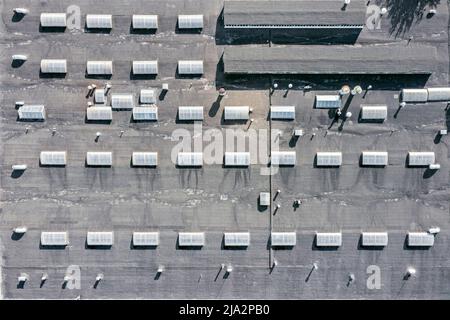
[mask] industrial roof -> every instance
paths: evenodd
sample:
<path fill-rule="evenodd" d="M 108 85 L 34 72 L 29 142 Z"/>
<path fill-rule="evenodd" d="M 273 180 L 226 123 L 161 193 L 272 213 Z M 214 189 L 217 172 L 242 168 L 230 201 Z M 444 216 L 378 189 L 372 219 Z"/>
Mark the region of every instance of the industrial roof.
<path fill-rule="evenodd" d="M 225 74 L 432 74 L 438 62 L 436 47 L 424 46 L 407 46 L 381 45 L 351 46 L 347 45 L 325 46 L 320 45 L 310 46 L 302 46 L 269 47 L 253 46 L 233 46 L 225 47 L 223 58 Z"/>
<path fill-rule="evenodd" d="M 229 27 L 244 26 L 256 26 L 260 27 L 269 26 L 278 26 L 282 27 L 297 26 L 362 26 L 365 24 L 366 10 L 366 3 L 362 0 L 353 0 L 346 8 L 346 10 L 341 10 L 343 6 L 343 1 L 329 0 L 309 0 L 305 1 L 224 1 L 224 22 L 225 28 Z"/>

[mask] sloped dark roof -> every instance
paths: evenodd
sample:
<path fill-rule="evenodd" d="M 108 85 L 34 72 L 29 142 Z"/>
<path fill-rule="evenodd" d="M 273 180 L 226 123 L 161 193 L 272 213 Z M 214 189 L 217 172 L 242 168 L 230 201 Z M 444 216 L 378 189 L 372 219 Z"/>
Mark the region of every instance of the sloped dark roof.
<path fill-rule="evenodd" d="M 300 1 L 296 0 L 289 1 L 283 0 L 272 0 L 270 1 L 265 0 L 261 1 L 224 1 L 224 21 L 225 27 L 233 25 L 324 25 L 328 26 L 345 25 L 365 25 L 366 7 L 364 0 L 352 0 L 345 10 L 342 10 L 343 5 L 343 1 L 339 0 L 304 0 Z"/>
<path fill-rule="evenodd" d="M 225 74 L 432 74 L 438 61 L 436 48 L 428 46 L 397 45 L 339 46 L 303 46 L 268 47 L 254 46 L 226 47 L 223 55 L 224 69 Z"/>

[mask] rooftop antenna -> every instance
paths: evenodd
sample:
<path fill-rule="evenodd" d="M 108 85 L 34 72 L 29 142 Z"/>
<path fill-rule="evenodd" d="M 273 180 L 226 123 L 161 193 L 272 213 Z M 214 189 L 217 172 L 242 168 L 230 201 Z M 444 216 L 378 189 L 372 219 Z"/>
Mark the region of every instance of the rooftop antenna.
<path fill-rule="evenodd" d="M 416 274 L 416 269 L 412 267 L 408 267 L 406 271 L 405 279 L 407 280 L 408 279 Z"/>

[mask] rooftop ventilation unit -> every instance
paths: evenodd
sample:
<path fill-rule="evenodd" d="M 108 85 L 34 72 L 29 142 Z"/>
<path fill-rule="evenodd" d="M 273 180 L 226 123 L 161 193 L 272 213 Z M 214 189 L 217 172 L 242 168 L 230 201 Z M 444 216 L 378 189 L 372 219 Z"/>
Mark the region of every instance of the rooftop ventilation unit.
<path fill-rule="evenodd" d="M 388 162 L 388 152 L 374 151 L 366 151 L 362 152 L 362 165 L 365 166 L 387 166 Z"/>
<path fill-rule="evenodd" d="M 41 165 L 50 166 L 54 165 L 55 166 L 62 166 L 66 165 L 66 151 L 42 151 L 40 154 L 40 163 Z"/>
<path fill-rule="evenodd" d="M 44 246 L 65 246 L 69 244 L 68 232 L 41 232 L 41 245 Z"/>
<path fill-rule="evenodd" d="M 271 154 L 271 165 L 288 166 L 294 166 L 296 163 L 296 152 L 294 151 L 272 151 Z"/>
<path fill-rule="evenodd" d="M 203 106 L 180 106 L 178 109 L 178 116 L 179 120 L 188 121 L 192 121 L 199 120 L 197 121 L 203 120 Z"/>
<path fill-rule="evenodd" d="M 140 103 L 143 104 L 154 104 L 156 103 L 156 99 L 155 90 L 151 89 L 141 89 L 140 92 Z"/>
<path fill-rule="evenodd" d="M 114 243 L 114 234 L 111 230 L 111 232 L 88 232 L 87 235 L 87 245 L 90 246 L 112 246 Z"/>
<path fill-rule="evenodd" d="M 178 62 L 178 73 L 181 75 L 199 75 L 203 74 L 203 60 L 181 60 L 179 61 Z"/>
<path fill-rule="evenodd" d="M 296 232 L 271 232 L 271 246 L 295 246 L 296 244 Z"/>
<path fill-rule="evenodd" d="M 134 102 L 133 95 L 131 94 L 115 94 L 111 95 L 111 105 L 112 109 L 126 110 L 130 110 L 134 108 Z"/>
<path fill-rule="evenodd" d="M 387 246 L 388 242 L 388 233 L 386 232 L 362 232 L 362 246 Z"/>
<path fill-rule="evenodd" d="M 42 59 L 40 65 L 40 69 L 42 73 L 67 73 L 67 61 L 64 59 Z"/>
<path fill-rule="evenodd" d="M 90 75 L 112 75 L 113 73 L 113 62 L 111 61 L 87 61 L 87 74 Z"/>
<path fill-rule="evenodd" d="M 290 120 L 295 120 L 295 106 L 271 106 L 270 109 L 270 115 L 271 119 Z"/>
<path fill-rule="evenodd" d="M 150 60 L 146 61 L 133 61 L 132 64 L 132 68 L 133 74 L 138 75 L 154 75 L 158 74 L 158 61 L 156 60 Z"/>
<path fill-rule="evenodd" d="M 224 109 L 224 119 L 227 120 L 247 120 L 249 119 L 249 115 L 250 109 L 248 106 L 225 106 Z"/>
<path fill-rule="evenodd" d="M 205 234 L 202 232 L 180 232 L 178 235 L 178 245 L 181 246 L 204 246 L 205 242 Z"/>
<path fill-rule="evenodd" d="M 408 165 L 411 166 L 428 166 L 435 163 L 435 153 L 433 152 L 409 152 L 408 155 Z"/>
<path fill-rule="evenodd" d="M 86 114 L 87 120 L 92 121 L 111 121 L 112 119 L 112 109 L 111 107 L 103 106 L 94 106 L 87 108 Z"/>
<path fill-rule="evenodd" d="M 316 233 L 316 246 L 321 247 L 338 247 L 342 245 L 342 233 L 338 232 L 340 233 Z"/>
<path fill-rule="evenodd" d="M 246 247 L 250 245 L 250 233 L 248 232 L 225 232 L 224 235 L 224 245 L 227 247 Z"/>
<path fill-rule="evenodd" d="M 316 95 L 315 100 L 315 108 L 318 109 L 334 109 L 341 108 L 341 99 L 339 95 Z"/>
<path fill-rule="evenodd" d="M 159 244 L 159 232 L 133 232 L 133 239 L 132 237 L 133 242 L 133 246 L 158 246 Z"/>
<path fill-rule="evenodd" d="M 89 29 L 111 29 L 112 27 L 112 15 L 102 14 L 90 14 L 86 15 L 86 27 Z"/>
<path fill-rule="evenodd" d="M 156 15 L 133 15 L 132 18 L 132 23 L 133 29 L 157 29 L 158 27 L 158 16 Z"/>
<path fill-rule="evenodd" d="M 225 166 L 249 166 L 250 164 L 250 153 L 248 152 L 225 152 Z"/>
<path fill-rule="evenodd" d="M 57 27 L 61 28 L 66 27 L 66 13 L 41 13 L 40 18 L 40 23 L 42 27 Z"/>
<path fill-rule="evenodd" d="M 157 121 L 158 119 L 158 108 L 155 106 L 143 107 L 145 106 L 142 106 L 138 107 L 134 107 L 132 110 L 133 115 L 133 119 L 136 121 Z"/>
<path fill-rule="evenodd" d="M 178 28 L 181 29 L 202 29 L 203 27 L 203 15 L 199 14 L 201 15 L 178 15 Z"/>
<path fill-rule="evenodd" d="M 424 103 L 428 101 L 428 90 L 426 89 L 403 89 L 401 92 L 401 97 L 403 102 L 418 103 Z"/>
<path fill-rule="evenodd" d="M 365 105 L 361 105 L 361 120 L 376 120 L 381 121 L 386 119 L 387 117 L 387 106 L 383 105 L 375 105 L 371 106 Z"/>
<path fill-rule="evenodd" d="M 434 235 L 427 232 L 409 232 L 408 235 L 408 246 L 415 247 L 425 246 L 426 247 L 430 247 L 434 245 Z"/>
<path fill-rule="evenodd" d="M 133 152 L 132 155 L 132 165 L 135 166 L 157 166 L 158 162 L 158 153 L 156 152 Z"/>
<path fill-rule="evenodd" d="M 45 108 L 44 105 L 24 105 L 18 109 L 18 115 L 20 120 L 45 120 L 46 116 Z"/>
<path fill-rule="evenodd" d="M 180 166 L 202 166 L 203 164 L 203 153 L 199 152 L 179 152 L 177 156 L 177 165 Z"/>
<path fill-rule="evenodd" d="M 317 152 L 316 157 L 316 164 L 318 167 L 323 166 L 327 167 L 330 166 L 340 166 L 342 163 L 342 153 L 340 152 Z"/>
<path fill-rule="evenodd" d="M 112 166 L 112 152 L 87 152 L 86 155 L 86 164 L 89 166 Z"/>
<path fill-rule="evenodd" d="M 427 89 L 428 93 L 428 101 L 432 102 L 437 101 L 450 101 L 450 87 L 443 87 L 441 88 L 429 88 Z"/>

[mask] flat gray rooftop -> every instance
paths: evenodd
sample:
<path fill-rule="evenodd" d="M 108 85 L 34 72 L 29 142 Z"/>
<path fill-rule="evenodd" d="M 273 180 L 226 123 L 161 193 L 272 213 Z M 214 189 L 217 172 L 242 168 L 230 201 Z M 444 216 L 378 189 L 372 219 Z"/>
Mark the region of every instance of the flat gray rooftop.
<path fill-rule="evenodd" d="M 436 68 L 438 61 L 437 51 L 435 47 L 418 45 L 409 46 L 391 45 L 341 46 L 295 46 L 268 47 L 262 46 L 232 46 L 226 47 L 223 56 L 224 70 L 226 74 L 350 74 L 431 74 Z"/>
<path fill-rule="evenodd" d="M 438 137 L 437 132 L 450 126 L 450 112 L 442 102 L 415 104 L 399 109 L 399 88 L 406 85 L 395 76 L 389 81 L 359 75 L 334 82 L 329 76 L 320 76 L 321 86 L 307 77 L 271 76 L 225 77 L 220 62 L 228 37 L 219 43 L 224 24 L 218 18 L 223 6 L 223 0 L 169 0 L 165 1 L 83 0 L 35 1 L 0 0 L 0 236 L 0 296 L 6 299 L 112 299 L 240 298 L 283 299 L 447 299 L 450 295 L 450 166 L 448 136 Z M 280 150 L 296 151 L 298 161 L 294 167 L 283 167 L 274 176 L 262 175 L 263 164 L 253 164 L 247 168 L 224 167 L 220 164 L 205 165 L 201 168 L 179 168 L 170 160 L 172 151 L 180 142 L 172 133 L 194 133 L 194 123 L 176 121 L 177 110 L 180 105 L 204 106 L 203 134 L 212 129 L 225 134 L 226 129 L 246 130 L 250 122 L 223 122 L 223 106 L 249 106 L 253 108 L 251 128 L 267 134 L 270 129 L 283 131 L 277 140 Z M 448 86 L 448 4 L 442 0 L 434 17 L 417 19 L 415 7 L 400 8 L 406 1 L 389 1 L 392 12 L 402 12 L 402 17 L 385 15 L 378 29 L 363 28 L 354 45 L 391 47 L 432 46 L 437 52 L 436 70 L 422 83 L 415 74 L 407 85 L 414 88 Z M 134 122 L 131 111 L 114 111 L 111 123 L 87 123 L 87 86 L 94 83 L 100 89 L 107 81 L 113 85 L 107 98 L 116 93 L 133 94 L 136 105 L 140 90 L 153 88 L 157 94 L 158 122 Z M 313 108 L 316 94 L 336 94 L 343 84 L 373 86 L 372 90 L 342 102 L 353 115 L 349 120 L 335 122 L 333 112 Z M 51 32 L 39 29 L 39 14 L 46 12 L 76 12 L 77 5 L 81 13 L 80 26 L 70 24 L 65 31 Z M 428 230 L 432 225 L 442 228 L 432 248 L 412 249 L 405 246 L 406 232 Z M 435 172 L 424 168 L 408 168 L 405 164 L 407 151 L 434 151 L 442 169 Z M 47 119 L 43 122 L 22 122 L 17 120 L 16 101 L 46 105 Z M 384 104 L 388 106 L 388 116 L 384 123 L 363 123 L 358 120 L 361 104 Z M 110 60 L 114 61 L 114 75 L 109 79 L 86 78 L 86 60 Z M 384 249 L 368 250 L 359 245 L 361 231 L 388 231 L 390 243 Z M 40 247 L 40 231 L 69 231 L 70 245 L 63 249 Z M 63 77 L 48 77 L 39 73 L 42 58 L 67 58 L 68 73 Z M 315 232 L 342 231 L 344 244 L 336 250 L 318 248 L 313 245 Z M 359 158 L 362 150 L 389 151 L 389 164 L 384 168 L 360 167 Z M 194 250 L 177 247 L 177 233 L 183 231 L 203 231 L 206 237 L 205 247 Z M 155 248 L 136 249 L 130 245 L 133 231 L 160 231 L 160 245 Z M 158 14 L 159 30 L 147 33 L 130 30 L 132 14 Z M 113 14 L 113 28 L 109 31 L 91 31 L 83 29 L 87 13 Z M 114 231 L 114 245 L 108 249 L 86 248 L 87 231 Z M 316 168 L 313 163 L 316 151 L 338 151 L 344 154 L 341 168 Z M 223 232 L 250 231 L 250 247 L 240 250 L 223 248 Z M 67 150 L 67 167 L 40 167 L 38 154 L 45 150 Z M 269 244 L 270 231 L 295 231 L 298 244 L 292 248 L 272 249 Z M 135 168 L 130 165 L 132 151 L 158 151 L 159 165 L 155 168 Z M 158 60 L 159 72 L 156 77 L 136 77 L 131 74 L 131 60 Z M 112 151 L 114 164 L 109 168 L 85 167 L 86 151 Z M 176 28 L 178 14 L 204 14 L 204 27 L 201 31 L 181 31 Z M 180 77 L 176 72 L 177 62 L 184 59 L 204 61 L 204 75 L 195 77 Z M 296 105 L 296 119 L 292 121 L 269 121 L 270 105 Z M 69 266 L 79 266 L 81 274 L 80 288 L 63 287 L 63 279 Z M 423 60 L 407 55 L 401 59 L 384 54 L 379 59 L 397 59 L 401 64 L 425 69 L 433 58 Z M 367 284 L 369 266 L 380 267 L 381 289 L 368 289 Z M 258 207 L 259 192 L 270 192 L 273 200 L 277 189 L 280 193 L 269 208 Z M 411 19 L 413 23 L 404 35 L 397 37 L 390 32 Z M 30 13 L 18 20 L 11 12 L 18 5 L 28 7 Z M 27 54 L 28 60 L 18 67 L 11 64 L 12 54 Z M 408 266 L 416 267 L 417 275 L 406 282 L 403 277 Z M 21 238 L 13 234 L 11 229 L 25 225 L 29 230 Z M 28 164 L 23 174 L 12 173 L 11 166 L 15 164 Z M 30 278 L 23 287 L 18 286 L 17 278 L 24 271 Z M 304 136 L 296 140 L 291 138 L 293 129 L 304 129 Z M 220 265 L 233 265 L 233 272 L 226 278 Z M 218 102 L 218 87 L 227 87 L 227 95 Z M 94 288 L 97 273 L 104 273 L 104 279 Z M 158 279 L 155 274 L 161 264 L 166 269 Z M 162 83 L 169 83 L 169 92 L 161 94 Z M 355 282 L 347 286 L 349 272 L 355 275 Z M 260 38 L 266 47 L 273 46 L 269 38 Z M 40 279 L 45 271 L 49 279 L 42 285 Z M 292 206 L 296 199 L 303 200 L 299 208 Z M 241 36 L 252 36 L 255 30 L 247 30 Z M 204 153 L 212 141 L 203 141 Z M 280 86 L 274 92 L 270 89 L 275 81 Z M 315 261 L 319 269 L 309 274 Z M 312 90 L 303 91 L 303 85 L 312 85 Z M 325 54 L 336 52 L 330 46 Z M 103 134 L 96 143 L 96 132 Z M 407 46 L 410 34 L 415 39 Z M 278 267 L 270 270 L 275 259 Z M 282 205 L 273 215 L 276 204 Z"/>
<path fill-rule="evenodd" d="M 329 0 L 302 0 L 298 1 L 224 1 L 224 21 L 225 27 L 230 26 L 250 26 L 254 25 L 261 26 L 305 26 L 309 25 L 322 26 L 361 26 L 365 25 L 366 7 L 364 0 L 354 0 L 343 11 L 343 1 Z"/>

